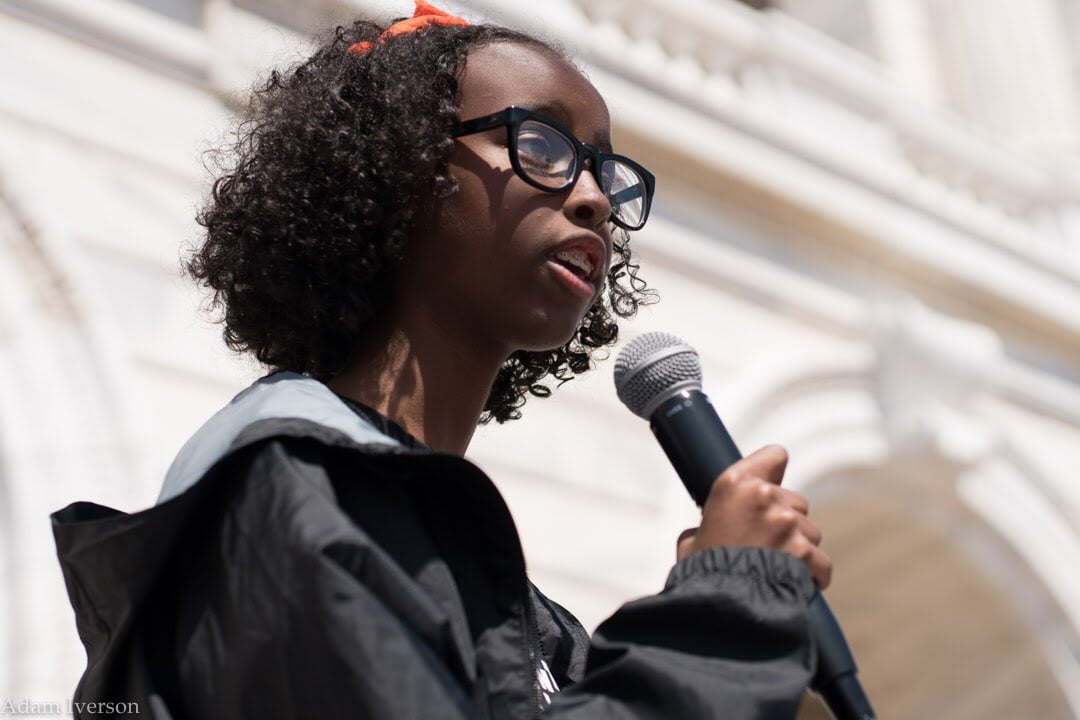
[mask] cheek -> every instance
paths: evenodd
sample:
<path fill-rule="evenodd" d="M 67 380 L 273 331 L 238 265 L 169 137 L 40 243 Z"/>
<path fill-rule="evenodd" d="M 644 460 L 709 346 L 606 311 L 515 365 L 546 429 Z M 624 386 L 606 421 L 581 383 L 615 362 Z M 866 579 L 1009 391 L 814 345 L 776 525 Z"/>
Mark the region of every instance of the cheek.
<path fill-rule="evenodd" d="M 506 147 L 493 145 L 479 150 L 472 148 L 461 150 L 456 162 L 450 162 L 449 171 L 457 179 L 458 191 L 445 201 L 444 210 L 445 220 L 459 232 L 476 232 L 486 230 L 490 236 L 509 238 L 524 223 L 539 224 L 535 217 L 545 209 L 559 210 L 560 204 L 558 195 L 537 190 L 518 178 L 509 164 Z"/>
<path fill-rule="evenodd" d="M 457 191 L 439 203 L 435 216 L 434 236 L 448 235 L 459 237 L 465 234 L 470 227 L 482 221 L 483 216 L 477 209 L 482 207 L 486 200 L 482 185 L 472 176 L 458 172 L 454 174 L 458 177 Z"/>

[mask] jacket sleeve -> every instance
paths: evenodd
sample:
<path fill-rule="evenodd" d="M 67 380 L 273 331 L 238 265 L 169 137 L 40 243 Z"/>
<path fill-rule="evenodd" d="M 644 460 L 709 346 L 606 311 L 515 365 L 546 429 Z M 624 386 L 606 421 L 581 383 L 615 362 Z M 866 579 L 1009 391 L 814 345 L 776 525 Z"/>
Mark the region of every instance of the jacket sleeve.
<path fill-rule="evenodd" d="M 417 589 L 417 579 L 438 563 L 427 563 L 426 532 L 390 483 L 373 483 L 364 496 L 369 506 L 363 528 L 339 510 L 333 483 L 318 453 L 271 441 L 232 468 L 244 477 L 219 514 L 187 551 L 176 572 L 174 656 L 176 660 L 178 715 L 193 718 L 348 718 L 476 720 L 490 716 L 481 696 L 474 697 L 468 629 L 455 626 L 454 614 Z M 677 564 L 661 594 L 629 603 L 601 626 L 592 640 L 585 673 L 578 683 L 556 695 L 543 717 L 574 719 L 793 718 L 813 666 L 804 612 L 813 587 L 803 566 L 792 557 L 769 551 L 731 547 L 698 553 Z M 454 583 L 450 577 L 425 581 Z"/>
<path fill-rule="evenodd" d="M 729 547 L 706 550 L 689 556 L 674 566 L 662 593 L 628 603 L 598 628 L 591 641 L 585 673 L 579 682 L 557 694 L 544 717 L 636 719 L 687 718 L 794 718 L 816 665 L 805 612 L 814 590 L 808 570 L 796 558 L 781 552 L 757 548 Z"/>

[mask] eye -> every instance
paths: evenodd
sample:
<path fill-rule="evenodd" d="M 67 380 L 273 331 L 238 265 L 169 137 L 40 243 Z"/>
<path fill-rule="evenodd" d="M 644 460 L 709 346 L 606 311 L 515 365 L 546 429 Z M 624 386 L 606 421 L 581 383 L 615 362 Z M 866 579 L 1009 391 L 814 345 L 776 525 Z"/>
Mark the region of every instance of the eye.
<path fill-rule="evenodd" d="M 523 163 L 536 168 L 549 168 L 565 164 L 568 155 L 566 142 L 559 142 L 549 133 L 523 130 L 517 137 L 517 156 Z"/>
<path fill-rule="evenodd" d="M 530 131 L 522 131 L 518 137 L 518 155 L 522 163 L 536 168 L 553 167 L 558 161 L 558 150 L 554 148 L 550 138 L 544 132 Z"/>
<path fill-rule="evenodd" d="M 531 175 L 539 178 L 564 180 L 573 171 L 574 161 L 574 148 L 570 141 L 555 129 L 534 121 L 527 121 L 522 123 L 517 136 L 517 150 L 518 160 L 523 169 Z"/>

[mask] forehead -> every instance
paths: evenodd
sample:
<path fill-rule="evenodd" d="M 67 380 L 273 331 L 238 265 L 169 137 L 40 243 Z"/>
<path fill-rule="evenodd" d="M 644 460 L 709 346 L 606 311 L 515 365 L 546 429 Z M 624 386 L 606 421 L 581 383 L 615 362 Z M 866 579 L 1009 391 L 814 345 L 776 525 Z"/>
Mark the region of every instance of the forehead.
<path fill-rule="evenodd" d="M 539 110 L 568 125 L 585 140 L 607 139 L 610 129 L 610 118 L 606 104 L 597 89 L 567 60 L 546 48 L 511 42 L 500 42 L 476 48 L 469 53 L 459 86 L 458 97 L 462 119 L 488 114 L 512 105 Z"/>

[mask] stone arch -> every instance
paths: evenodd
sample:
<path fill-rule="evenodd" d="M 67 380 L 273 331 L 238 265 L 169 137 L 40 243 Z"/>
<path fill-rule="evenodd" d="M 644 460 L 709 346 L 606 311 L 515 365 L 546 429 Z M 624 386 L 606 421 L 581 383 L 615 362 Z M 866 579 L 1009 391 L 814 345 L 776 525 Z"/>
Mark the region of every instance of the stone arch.
<path fill-rule="evenodd" d="M 880 359 L 869 353 L 842 363 L 806 364 L 753 386 L 739 405 L 750 409 L 733 417 L 733 431 L 747 447 L 779 440 L 791 450 L 793 483 L 810 497 L 815 519 L 826 529 L 826 546 L 837 562 L 838 575 L 829 596 L 860 658 L 867 685 L 883 717 L 975 718 L 988 709 L 972 697 L 1019 704 L 1020 716 L 1069 717 L 1080 715 L 1078 664 L 1080 625 L 1069 612 L 1070 596 L 1060 580 L 1065 568 L 1080 566 L 1080 554 L 1055 557 L 1053 567 L 1040 560 L 1038 543 L 1026 542 L 994 509 L 1023 501 L 1027 513 L 1025 528 L 1071 527 L 1057 492 L 1020 449 L 978 422 L 964 431 L 990 433 L 985 443 L 968 443 L 984 451 L 972 453 L 964 445 L 938 439 L 934 428 L 898 433 L 878 395 Z M 1023 678 L 1025 682 L 998 697 L 994 688 L 946 698 L 944 687 L 931 686 L 924 696 L 903 692 L 904 679 L 895 676 L 907 667 L 912 683 L 925 674 L 959 672 L 960 649 L 977 649 L 967 664 L 988 676 L 1000 671 L 1005 679 Z M 902 643 L 935 640 L 918 629 L 936 627 L 926 618 L 908 628 L 875 626 L 873 617 L 902 617 L 899 597 L 923 611 L 936 606 L 941 620 L 982 617 L 987 633 L 946 627 L 942 634 L 953 630 L 964 640 L 920 660 L 917 648 Z M 926 561 L 902 573 L 874 567 L 874 555 L 904 557 L 905 541 L 920 549 Z M 870 645 L 883 639 L 907 648 L 889 659 Z M 920 593 L 919 580 L 937 572 L 943 579 L 939 586 Z M 845 564 L 863 583 L 843 580 Z M 803 718 L 828 717 L 808 706 Z M 1010 675 L 999 668 L 1007 662 L 1017 663 Z M 1023 705 L 1041 708 L 1033 715 L 1024 715 Z M 994 503 L 977 502 L 991 493 Z M 1074 529 L 1072 542 L 1080 548 Z"/>
<path fill-rule="evenodd" d="M 0 604 L 0 683 L 14 698 L 53 689 L 57 697 L 68 697 L 85 660 L 72 623 L 61 620 L 72 617 L 49 529 L 48 514 L 93 489 L 114 488 L 113 498 L 122 497 L 133 474 L 125 403 L 118 395 L 119 353 L 102 330 L 78 239 L 53 230 L 47 217 L 17 191 L 17 174 L 0 172 L 0 452 L 0 570 L 8 585 Z"/>

